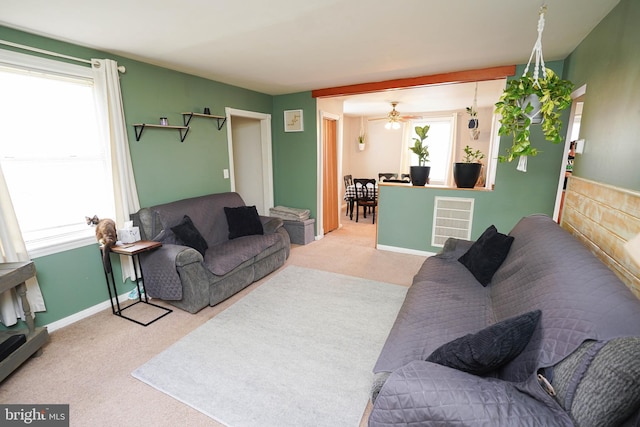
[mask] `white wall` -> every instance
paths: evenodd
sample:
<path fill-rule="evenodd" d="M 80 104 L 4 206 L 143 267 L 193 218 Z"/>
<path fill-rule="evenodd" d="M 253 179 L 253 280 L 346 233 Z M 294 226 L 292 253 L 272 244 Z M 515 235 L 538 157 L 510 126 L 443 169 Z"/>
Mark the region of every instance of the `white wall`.
<path fill-rule="evenodd" d="M 345 117 L 344 146 L 345 153 L 344 158 L 350 160 L 342 166 L 344 174 L 350 174 L 355 178 L 378 178 L 378 173 L 400 173 L 400 157 L 402 130 L 388 130 L 384 128 L 385 121 L 368 121 L 365 117 L 364 126 L 366 137 L 364 151 L 359 150 L 357 138 L 361 128 L 361 119 L 357 117 Z"/>

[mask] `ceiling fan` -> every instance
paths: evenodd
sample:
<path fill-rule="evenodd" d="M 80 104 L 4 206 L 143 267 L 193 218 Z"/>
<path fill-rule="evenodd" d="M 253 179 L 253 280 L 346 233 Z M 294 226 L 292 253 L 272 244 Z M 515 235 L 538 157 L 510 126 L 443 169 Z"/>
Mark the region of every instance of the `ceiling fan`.
<path fill-rule="evenodd" d="M 401 124 L 399 123 L 414 119 L 422 119 L 422 116 L 408 115 L 402 115 L 395 109 L 399 102 L 391 102 L 392 109 L 386 117 L 369 119 L 369 121 L 383 120 L 387 120 L 387 125 L 386 123 L 385 128 L 390 129 L 399 129 Z"/>

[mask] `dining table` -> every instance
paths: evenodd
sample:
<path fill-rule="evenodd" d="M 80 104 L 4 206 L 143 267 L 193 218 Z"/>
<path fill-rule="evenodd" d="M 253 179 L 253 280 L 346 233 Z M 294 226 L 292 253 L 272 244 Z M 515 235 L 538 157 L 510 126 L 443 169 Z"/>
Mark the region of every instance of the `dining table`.
<path fill-rule="evenodd" d="M 356 184 L 351 184 L 346 187 L 344 196 L 344 200 L 348 202 L 349 204 L 350 219 L 353 220 L 353 209 L 354 203 L 356 196 Z M 375 191 L 375 196 L 377 199 L 378 193 L 378 186 L 377 181 L 374 187 Z"/>

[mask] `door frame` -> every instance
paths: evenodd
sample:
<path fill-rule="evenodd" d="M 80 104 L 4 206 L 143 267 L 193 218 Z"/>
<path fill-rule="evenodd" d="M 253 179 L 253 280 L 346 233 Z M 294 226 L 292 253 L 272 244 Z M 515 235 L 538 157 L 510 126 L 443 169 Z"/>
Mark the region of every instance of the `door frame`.
<path fill-rule="evenodd" d="M 323 200 L 323 188 L 324 166 L 322 146 L 324 136 L 322 123 L 324 118 L 336 121 L 337 169 L 337 187 L 338 201 L 337 205 L 338 213 L 338 227 L 342 227 L 342 219 L 340 213 L 342 204 L 339 199 L 340 195 L 340 184 L 342 181 L 340 177 L 342 173 L 343 129 L 343 123 L 342 116 L 340 115 L 321 110 L 318 113 L 319 126 L 317 126 L 318 131 L 317 148 L 317 204 L 318 208 L 317 217 L 317 234 L 316 239 L 324 237 L 324 232 L 323 215 L 324 211 Z"/>
<path fill-rule="evenodd" d="M 560 209 L 562 201 L 562 195 L 564 191 L 564 184 L 567 158 L 570 147 L 572 131 L 572 126 L 575 114 L 578 99 L 582 98 L 586 93 L 587 85 L 585 84 L 576 89 L 571 93 L 572 103 L 565 136 L 565 144 L 563 154 L 563 160 L 561 164 L 560 174 L 558 184 L 555 201 L 553 216 L 554 221 L 559 222 L 560 218 Z"/>
<path fill-rule="evenodd" d="M 235 191 L 235 175 L 232 134 L 232 120 L 233 116 L 259 120 L 260 124 L 261 146 L 261 151 L 263 167 L 263 193 L 264 195 L 263 210 L 267 215 L 274 202 L 273 179 L 272 148 L 271 125 L 271 115 L 269 114 L 237 109 L 226 107 L 225 112 L 227 123 L 227 135 L 229 159 L 230 183 L 230 187 L 231 191 Z"/>

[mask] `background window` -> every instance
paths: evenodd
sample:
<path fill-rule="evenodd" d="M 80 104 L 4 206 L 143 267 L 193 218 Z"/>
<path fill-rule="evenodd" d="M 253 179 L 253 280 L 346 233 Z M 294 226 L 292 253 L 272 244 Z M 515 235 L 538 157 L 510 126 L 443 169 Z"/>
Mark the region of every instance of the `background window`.
<path fill-rule="evenodd" d="M 446 117 L 436 117 L 413 121 L 410 128 L 415 129 L 416 126 L 421 126 L 430 125 L 428 137 L 424 142 L 428 146 L 429 154 L 429 162 L 425 165 L 431 167 L 428 181 L 432 184 L 445 184 L 451 167 L 451 149 L 453 138 L 454 121 L 452 117 L 448 116 Z M 416 154 L 411 153 L 411 166 L 418 166 L 418 158 Z M 409 147 L 413 145 L 413 139 L 418 137 L 413 130 L 409 143 Z"/>

